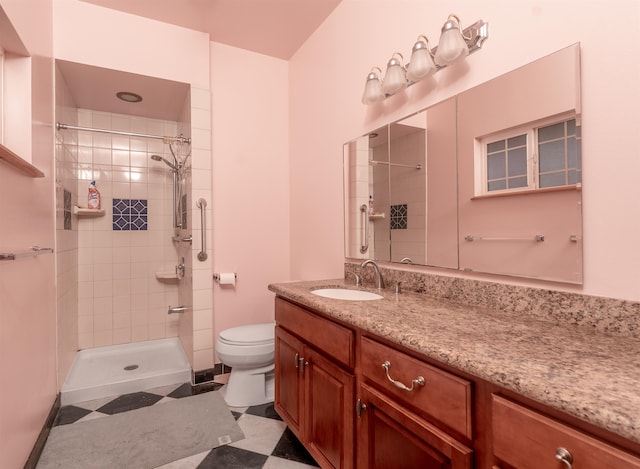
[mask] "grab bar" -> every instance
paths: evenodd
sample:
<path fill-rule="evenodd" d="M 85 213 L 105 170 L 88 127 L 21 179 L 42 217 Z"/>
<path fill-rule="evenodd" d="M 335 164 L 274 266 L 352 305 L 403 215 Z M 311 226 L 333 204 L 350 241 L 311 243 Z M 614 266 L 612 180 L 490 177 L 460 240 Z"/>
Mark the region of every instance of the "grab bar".
<path fill-rule="evenodd" d="M 532 237 L 487 237 L 468 235 L 463 238 L 467 241 L 524 241 L 528 241 L 543 242 L 545 239 L 544 235 L 536 235 Z"/>
<path fill-rule="evenodd" d="M 4 253 L 0 254 L 0 260 L 15 260 L 21 258 L 39 256 L 37 255 L 48 253 L 52 253 L 54 252 L 53 248 L 41 248 L 37 246 L 32 246 L 30 251 L 23 252 L 17 253 Z"/>
<path fill-rule="evenodd" d="M 375 165 L 381 164 L 384 165 L 400 167 L 410 168 L 418 170 L 422 169 L 422 165 L 420 164 L 408 164 L 396 163 L 381 161 L 373 160 L 369 160 L 370 164 Z"/>
<path fill-rule="evenodd" d="M 207 203 L 204 198 L 199 198 L 196 203 L 196 205 L 201 211 L 201 244 L 202 248 L 197 257 L 199 261 L 205 261 L 208 256 L 206 252 L 206 221 L 205 210 Z"/>
<path fill-rule="evenodd" d="M 368 208 L 366 204 L 362 204 L 360 208 L 362 220 L 363 227 L 361 233 L 363 233 L 363 239 L 361 241 L 360 253 L 365 254 L 368 250 L 369 231 Z"/>

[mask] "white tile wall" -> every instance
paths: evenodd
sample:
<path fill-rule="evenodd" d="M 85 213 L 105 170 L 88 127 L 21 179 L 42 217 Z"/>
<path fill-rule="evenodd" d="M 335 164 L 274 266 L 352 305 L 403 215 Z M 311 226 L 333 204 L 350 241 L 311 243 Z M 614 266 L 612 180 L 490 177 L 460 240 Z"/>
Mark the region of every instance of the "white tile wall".
<path fill-rule="evenodd" d="M 78 205 L 86 205 L 87 184 L 95 179 L 106 216 L 97 218 L 74 218 L 78 231 L 78 309 L 78 336 L 80 348 L 85 348 L 177 336 L 179 317 L 167 314 L 168 305 L 178 305 L 178 282 L 157 280 L 155 273 L 161 271 L 174 271 L 178 256 L 172 241 L 172 175 L 164 164 L 150 159 L 151 154 L 159 154 L 171 161 L 170 149 L 160 141 L 115 135 L 78 131 Z M 79 125 L 97 128 L 162 135 L 176 135 L 178 123 L 80 109 L 78 113 Z M 148 200 L 148 229 L 144 231 L 113 231 L 112 226 L 112 198 L 139 198 Z"/>
<path fill-rule="evenodd" d="M 214 363 L 213 306 L 213 283 L 212 260 L 215 253 L 210 250 L 213 245 L 212 214 L 211 142 L 211 99 L 209 90 L 200 89 L 191 87 L 192 161 L 192 200 L 190 205 L 193 225 L 192 272 L 193 311 L 191 317 L 193 332 L 192 340 L 193 344 L 192 366 L 195 371 L 213 367 Z M 203 263 L 196 258 L 201 246 L 202 227 L 200 217 L 200 211 L 194 204 L 200 198 L 204 198 L 208 203 L 205 211 L 207 223 L 205 237 L 208 248 L 208 258 Z"/>

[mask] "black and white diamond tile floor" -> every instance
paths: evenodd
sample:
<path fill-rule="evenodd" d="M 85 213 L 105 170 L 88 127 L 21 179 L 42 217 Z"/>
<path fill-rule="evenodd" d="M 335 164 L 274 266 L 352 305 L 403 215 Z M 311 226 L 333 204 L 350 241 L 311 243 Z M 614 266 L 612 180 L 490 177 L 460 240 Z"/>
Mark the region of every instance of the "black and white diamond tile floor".
<path fill-rule="evenodd" d="M 235 418 L 244 434 L 245 439 L 201 453 L 161 466 L 157 469 L 299 469 L 319 467 L 274 410 L 273 403 L 263 405 L 244 408 L 229 407 L 229 410 Z M 54 425 L 67 425 L 92 419 L 105 418 L 115 414 L 149 406 L 160 405 L 164 402 L 192 395 L 191 385 L 187 383 L 182 385 L 168 386 L 151 390 L 79 403 L 62 407 L 57 415 Z M 206 391 L 219 390 L 223 384 L 215 383 L 208 387 Z"/>

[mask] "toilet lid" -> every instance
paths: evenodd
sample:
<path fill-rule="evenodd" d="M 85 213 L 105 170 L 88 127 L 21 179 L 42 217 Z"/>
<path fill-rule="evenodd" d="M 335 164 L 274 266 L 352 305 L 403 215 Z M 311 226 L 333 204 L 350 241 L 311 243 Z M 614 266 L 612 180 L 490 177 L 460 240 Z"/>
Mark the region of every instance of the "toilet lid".
<path fill-rule="evenodd" d="M 250 344 L 258 345 L 271 343 L 274 342 L 275 330 L 275 323 L 266 323 L 264 324 L 255 324 L 236 327 L 224 330 L 219 335 L 220 340 L 226 343 L 231 344 L 243 345 Z"/>

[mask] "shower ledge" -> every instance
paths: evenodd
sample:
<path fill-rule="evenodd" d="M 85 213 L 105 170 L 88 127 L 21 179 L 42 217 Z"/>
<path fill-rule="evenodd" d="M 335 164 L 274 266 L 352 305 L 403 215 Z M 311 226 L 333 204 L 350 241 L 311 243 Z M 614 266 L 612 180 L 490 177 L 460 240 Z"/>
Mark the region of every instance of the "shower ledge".
<path fill-rule="evenodd" d="M 156 272 L 155 275 L 157 279 L 162 280 L 170 280 L 179 279 L 178 274 L 174 271 L 167 271 L 165 272 Z"/>
<path fill-rule="evenodd" d="M 85 207 L 73 206 L 73 214 L 79 217 L 100 217 L 105 215 L 105 209 L 90 209 Z"/>

